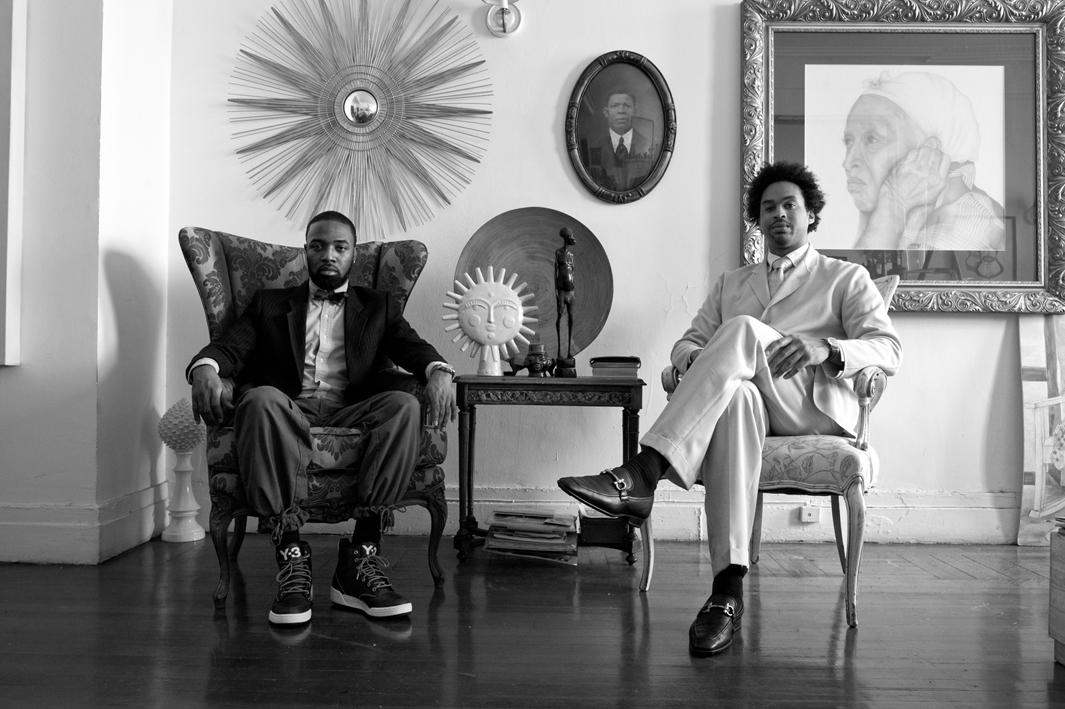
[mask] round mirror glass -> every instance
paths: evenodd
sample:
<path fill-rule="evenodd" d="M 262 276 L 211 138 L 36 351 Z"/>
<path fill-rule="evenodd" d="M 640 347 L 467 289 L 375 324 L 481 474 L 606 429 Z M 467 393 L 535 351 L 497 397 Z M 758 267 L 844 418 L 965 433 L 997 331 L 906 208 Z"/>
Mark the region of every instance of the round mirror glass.
<path fill-rule="evenodd" d="M 345 115 L 353 122 L 360 125 L 367 124 L 376 117 L 379 107 L 376 97 L 368 91 L 359 89 L 352 92 L 345 98 L 344 107 Z"/>

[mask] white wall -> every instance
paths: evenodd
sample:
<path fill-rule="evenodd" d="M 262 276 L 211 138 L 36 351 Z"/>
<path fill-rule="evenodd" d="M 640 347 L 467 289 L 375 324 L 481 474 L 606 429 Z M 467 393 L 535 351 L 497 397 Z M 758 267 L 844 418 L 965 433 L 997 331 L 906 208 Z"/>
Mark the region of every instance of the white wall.
<path fill-rule="evenodd" d="M 614 272 L 615 296 L 608 323 L 597 340 L 577 359 L 580 368 L 598 354 L 636 354 L 644 361 L 646 423 L 661 410 L 665 399 L 655 382 L 672 343 L 697 309 L 712 279 L 740 261 L 740 40 L 739 5 L 731 0 L 674 0 L 652 3 L 629 0 L 544 1 L 523 6 L 527 24 L 511 39 L 496 39 L 482 30 L 484 5 L 478 0 L 451 0 L 450 5 L 475 29 L 493 81 L 494 113 L 490 148 L 471 185 L 428 224 L 396 236 L 424 240 L 432 256 L 406 311 L 411 322 L 464 372 L 474 372 L 474 364 L 443 336 L 440 314 L 458 256 L 471 233 L 496 214 L 519 207 L 544 206 L 570 214 L 591 228 L 605 248 Z M 905 362 L 874 419 L 875 442 L 881 454 L 882 482 L 870 497 L 872 540 L 1011 542 L 1015 537 L 1020 483 L 1021 439 L 1016 316 L 899 313 L 895 318 L 906 347 Z M 226 111 L 229 75 L 242 40 L 272 4 L 269 0 L 184 0 L 174 5 L 170 218 L 168 234 L 167 402 L 187 393 L 181 369 L 207 338 L 202 313 L 175 241 L 182 225 L 202 225 L 276 242 L 301 243 L 302 224 L 291 223 L 255 193 L 236 158 Z M 648 56 L 667 77 L 678 111 L 677 151 L 662 181 L 649 197 L 618 207 L 591 197 L 576 179 L 564 150 L 563 113 L 578 74 L 600 53 L 625 48 Z M 482 507 L 523 499 L 569 505 L 554 483 L 558 475 L 594 472 L 619 460 L 621 415 L 609 410 L 575 409 L 487 408 L 480 412 L 477 498 Z M 688 538 L 700 534 L 700 495 L 666 490 L 654 511 L 659 533 Z M 766 538 L 785 538 L 810 531 L 798 528 L 794 500 L 779 497 L 765 517 Z M 452 448 L 446 466 L 452 501 L 457 495 L 457 430 L 452 426 Z M 403 528 L 425 532 L 423 514 L 401 515 Z M 207 506 L 201 460 L 196 495 Z"/>
<path fill-rule="evenodd" d="M 99 280 L 97 361 L 99 430 L 97 502 L 101 509 L 101 555 L 104 559 L 150 537 L 165 525 L 166 480 L 171 458 L 163 455 L 156 427 L 169 402 L 165 397 L 165 343 L 169 184 L 169 159 L 171 0 L 105 0 L 103 22 L 101 155 L 100 176 Z"/>
<path fill-rule="evenodd" d="M 22 318 L 22 365 L 0 369 L 0 450 L 3 483 L 0 496 L 6 538 L 11 539 L 10 529 L 28 530 L 22 543 L 42 546 L 45 559 L 64 553 L 90 557 L 95 551 L 96 409 L 97 242 L 100 109 L 100 36 L 101 10 L 98 3 L 31 3 L 28 11 L 23 268 L 23 305 L 35 313 Z"/>
<path fill-rule="evenodd" d="M 148 539 L 164 522 L 165 504 L 160 476 L 161 446 L 151 431 L 163 406 L 166 251 L 168 100 L 170 0 L 141 3 L 136 0 L 52 0 L 30 3 L 27 20 L 27 57 L 23 276 L 22 365 L 0 369 L 0 532 L 5 540 L 0 560 L 96 562 Z"/>

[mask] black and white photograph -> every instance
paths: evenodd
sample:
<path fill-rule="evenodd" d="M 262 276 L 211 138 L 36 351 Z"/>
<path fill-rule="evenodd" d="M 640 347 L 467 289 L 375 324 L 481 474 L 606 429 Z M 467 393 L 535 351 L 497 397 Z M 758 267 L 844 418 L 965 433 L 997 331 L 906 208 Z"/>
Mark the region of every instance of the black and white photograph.
<path fill-rule="evenodd" d="M 0 0 L 0 709 L 702 709 L 1048 709 L 1065 707 L 1065 0 Z"/>
<path fill-rule="evenodd" d="M 580 179 L 598 197 L 615 201 L 630 201 L 644 195 L 656 185 L 669 162 L 676 130 L 671 95 L 663 77 L 649 60 L 632 52 L 620 51 L 601 56 L 584 71 L 574 90 L 567 115 L 567 137 L 572 161 Z"/>

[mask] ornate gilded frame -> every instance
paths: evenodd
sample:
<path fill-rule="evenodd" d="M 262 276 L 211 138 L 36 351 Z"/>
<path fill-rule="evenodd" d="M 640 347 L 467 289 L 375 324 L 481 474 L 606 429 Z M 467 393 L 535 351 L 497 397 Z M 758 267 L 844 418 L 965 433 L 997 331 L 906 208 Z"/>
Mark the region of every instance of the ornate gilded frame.
<path fill-rule="evenodd" d="M 742 156 L 744 192 L 763 163 L 777 159 L 774 141 L 774 68 L 777 40 L 798 32 L 820 32 L 869 38 L 876 34 L 891 33 L 904 57 L 906 37 L 925 33 L 941 35 L 1002 36 L 1029 33 L 1033 36 L 1035 90 L 1032 157 L 1034 202 L 1025 213 L 1034 243 L 1034 254 L 1028 254 L 1032 277 L 991 284 L 970 279 L 902 280 L 891 307 L 900 311 L 1051 313 L 1065 312 L 1065 4 L 1055 0 L 956 0 L 952 3 L 921 0 L 744 0 L 742 7 Z M 742 253 L 747 264 L 763 260 L 763 242 L 756 225 L 746 225 Z M 821 55 L 833 52 L 832 42 L 826 43 Z M 1010 130 L 1024 130 L 1023 126 L 1010 125 Z"/>
<path fill-rule="evenodd" d="M 577 80 L 567 107 L 564 125 L 567 151 L 579 180 L 598 199 L 619 204 L 629 203 L 643 197 L 656 186 L 664 174 L 673 153 L 677 127 L 675 107 L 671 93 L 663 75 L 651 61 L 642 55 L 631 51 L 617 50 L 601 55 L 588 65 Z M 610 77 L 613 72 L 627 72 L 636 76 L 642 87 L 639 94 L 652 95 L 657 105 L 653 109 L 653 114 L 661 116 L 662 125 L 654 130 L 653 153 L 646 175 L 631 185 L 611 185 L 606 176 L 589 164 L 585 131 L 588 124 L 599 119 L 594 115 L 604 92 L 617 85 Z"/>

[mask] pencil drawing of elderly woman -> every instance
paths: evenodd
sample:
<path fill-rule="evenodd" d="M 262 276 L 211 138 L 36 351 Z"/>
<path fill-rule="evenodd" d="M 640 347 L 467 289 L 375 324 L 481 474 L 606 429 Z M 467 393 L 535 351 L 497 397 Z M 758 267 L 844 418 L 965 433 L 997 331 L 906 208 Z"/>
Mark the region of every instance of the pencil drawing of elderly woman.
<path fill-rule="evenodd" d="M 980 145 L 980 127 L 970 99 L 944 77 L 931 72 L 909 71 L 893 75 L 886 72 L 866 84 L 847 115 L 843 139 L 845 150 L 843 162 L 847 189 L 859 213 L 856 249 L 908 249 L 984 251 L 1003 249 L 1005 235 L 1001 205 L 975 184 Z"/>

